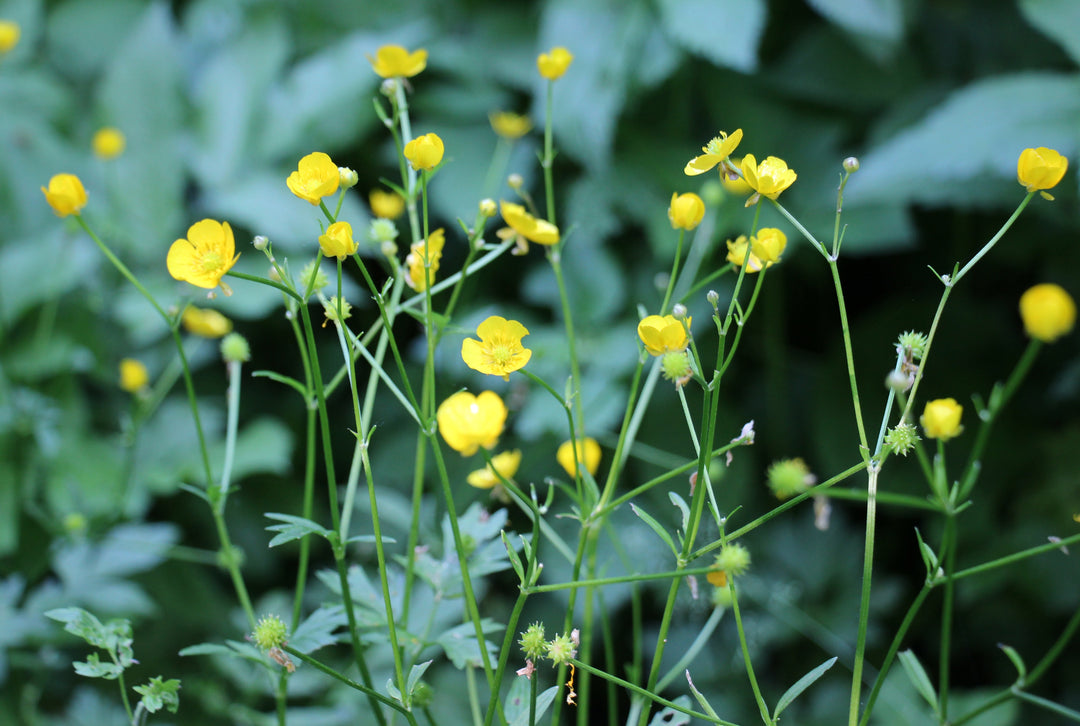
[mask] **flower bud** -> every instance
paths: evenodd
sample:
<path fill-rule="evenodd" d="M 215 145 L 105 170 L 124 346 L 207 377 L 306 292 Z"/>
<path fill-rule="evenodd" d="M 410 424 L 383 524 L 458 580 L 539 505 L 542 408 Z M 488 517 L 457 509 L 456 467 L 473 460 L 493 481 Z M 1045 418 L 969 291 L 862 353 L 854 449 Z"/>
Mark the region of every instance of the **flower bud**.
<path fill-rule="evenodd" d="M 672 310 L 672 314 L 677 320 L 681 320 L 686 317 L 688 312 L 686 306 L 680 303 L 678 303 L 673 306 Z"/>
<path fill-rule="evenodd" d="M 278 270 L 275 266 L 271 266 L 268 271 L 267 275 L 269 280 L 276 282 L 281 282 L 281 277 Z"/>
<path fill-rule="evenodd" d="M 396 257 L 398 250 L 398 246 L 392 241 L 383 241 L 380 246 L 380 250 L 383 255 L 388 258 L 392 258 Z"/>
<path fill-rule="evenodd" d="M 508 186 L 512 189 L 516 190 L 522 187 L 524 182 L 523 177 L 517 173 L 513 173 L 508 176 L 507 181 Z"/>
<path fill-rule="evenodd" d="M 479 202 L 479 211 L 482 216 L 490 218 L 496 214 L 497 210 L 497 206 L 493 199 L 489 198 L 485 198 Z"/>
<path fill-rule="evenodd" d="M 269 650 L 273 648 L 279 648 L 285 644 L 288 631 L 284 622 L 276 615 L 268 615 L 259 620 L 252 635 L 253 642 L 262 650 Z"/>
<path fill-rule="evenodd" d="M 858 171 L 860 167 L 860 163 L 857 157 L 852 156 L 844 159 L 842 163 L 844 170 L 850 174 Z"/>
<path fill-rule="evenodd" d="M 339 177 L 339 188 L 344 189 L 348 189 L 354 187 L 358 182 L 358 175 L 356 171 L 346 167 L 338 167 Z"/>
<path fill-rule="evenodd" d="M 220 348 L 223 359 L 228 363 L 243 363 L 250 360 L 250 346 L 244 337 L 240 333 L 233 332 L 225 336 L 221 341 Z"/>
<path fill-rule="evenodd" d="M 894 369 L 887 374 L 885 381 L 886 388 L 896 393 L 902 393 L 907 391 L 912 384 L 912 379 L 900 370 Z"/>
<path fill-rule="evenodd" d="M 268 237 L 264 235 L 258 235 L 253 238 L 252 243 L 255 249 L 261 251 L 265 250 L 269 243 Z"/>
<path fill-rule="evenodd" d="M 380 93 L 389 98 L 393 98 L 396 96 L 398 85 L 398 81 L 394 78 L 387 78 L 380 84 Z"/>
<path fill-rule="evenodd" d="M 393 242 L 398 237 L 399 233 L 395 223 L 391 219 L 385 218 L 378 218 L 371 220 L 368 231 L 369 240 L 378 243 Z"/>
<path fill-rule="evenodd" d="M 351 304 L 344 300 L 339 300 L 338 296 L 333 296 L 323 304 L 325 316 L 330 321 L 342 322 L 351 316 Z"/>
<path fill-rule="evenodd" d="M 300 274 L 299 283 L 302 288 L 306 289 L 315 267 L 319 268 L 315 274 L 315 278 L 312 290 L 317 291 L 326 287 L 329 282 L 328 278 L 319 265 L 319 259 L 310 261 L 302 270 Z"/>
<path fill-rule="evenodd" d="M 1052 342 L 1071 331 L 1075 323 L 1076 315 L 1076 306 L 1071 296 L 1061 287 L 1055 284 L 1045 283 L 1031 287 L 1021 296 L 1019 307 L 1025 330 L 1030 337 L 1045 342 Z"/>
<path fill-rule="evenodd" d="M 569 634 L 560 634 L 546 644 L 546 657 L 553 662 L 555 666 L 568 664 L 576 655 L 577 651 Z"/>
<path fill-rule="evenodd" d="M 707 294 L 707 299 L 708 301 L 714 309 L 717 307 L 719 300 L 719 293 L 715 290 L 709 290 Z"/>
<path fill-rule="evenodd" d="M 119 371 L 119 384 L 121 389 L 129 393 L 135 394 L 145 389 L 149 383 L 149 374 L 144 364 L 136 359 L 129 358 L 125 358 L 120 362 Z"/>

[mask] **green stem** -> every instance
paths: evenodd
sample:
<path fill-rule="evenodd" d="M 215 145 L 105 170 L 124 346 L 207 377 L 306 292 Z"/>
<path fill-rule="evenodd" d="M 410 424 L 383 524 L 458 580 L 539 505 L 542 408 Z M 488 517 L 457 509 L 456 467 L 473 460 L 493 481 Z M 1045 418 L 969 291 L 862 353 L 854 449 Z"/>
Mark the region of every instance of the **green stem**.
<path fill-rule="evenodd" d="M 659 314 L 665 316 L 675 284 L 679 265 L 681 257 L 681 252 L 685 235 L 685 230 L 680 228 L 678 237 L 677 246 L 668 283 Z"/>
<path fill-rule="evenodd" d="M 892 641 L 879 670 L 865 704 L 859 726 L 866 726 L 873 710 L 874 705 L 901 644 L 915 617 L 932 588 L 933 584 L 928 581 L 924 585 L 908 609 L 903 620 Z"/>
<path fill-rule="evenodd" d="M 862 684 L 862 673 L 864 665 L 867 629 L 868 625 L 876 523 L 877 482 L 879 471 L 876 465 L 868 468 L 868 486 L 862 580 L 857 640 L 854 658 L 848 726 L 857 726 L 859 715 L 859 707 Z"/>
<path fill-rule="evenodd" d="M 955 569 L 957 543 L 956 516 L 950 509 L 946 514 L 942 548 L 945 559 L 944 574 L 945 578 L 944 583 L 945 589 L 941 625 L 939 671 L 939 701 L 938 710 L 939 724 L 947 724 L 952 628 L 954 604 L 954 582 L 951 576 Z"/>
<path fill-rule="evenodd" d="M 402 714 L 411 726 L 417 726 L 415 718 L 409 709 L 405 708 L 397 701 L 384 695 L 364 684 L 353 681 L 332 668 L 306 654 L 299 651 L 284 643 L 281 649 L 319 671 L 351 688 L 364 693 L 373 704 L 377 720 L 382 724 L 386 721 L 376 704 L 381 703 Z"/>
<path fill-rule="evenodd" d="M 708 723 L 719 724 L 723 726 L 737 726 L 736 724 L 695 711 L 672 701 L 662 698 L 649 690 L 605 672 L 576 659 L 571 661 L 574 665 L 578 669 L 609 681 L 656 704 L 688 715 L 696 719 L 700 719 Z M 648 711 L 646 708 L 642 713 L 647 715 Z"/>

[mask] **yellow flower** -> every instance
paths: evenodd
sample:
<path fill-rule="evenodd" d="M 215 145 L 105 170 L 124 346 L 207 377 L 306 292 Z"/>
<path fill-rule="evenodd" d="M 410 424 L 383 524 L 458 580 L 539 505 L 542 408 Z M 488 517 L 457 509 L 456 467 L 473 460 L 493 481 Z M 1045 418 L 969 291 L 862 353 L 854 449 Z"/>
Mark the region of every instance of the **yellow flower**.
<path fill-rule="evenodd" d="M 498 136 L 508 139 L 517 139 L 528 133 L 532 128 L 532 123 L 529 117 L 511 112 L 504 112 L 500 111 L 489 114 L 490 125 Z"/>
<path fill-rule="evenodd" d="M 786 235 L 780 230 L 775 228 L 763 228 L 758 230 L 757 235 L 751 238 L 752 255 L 768 266 L 780 261 L 780 258 L 786 247 L 787 241 Z"/>
<path fill-rule="evenodd" d="M 1017 177 L 1020 184 L 1026 188 L 1028 192 L 1050 189 L 1059 183 L 1067 170 L 1068 160 L 1055 150 L 1044 147 L 1024 149 L 1018 158 L 1017 171 Z M 1046 192 L 1042 192 L 1042 196 L 1052 201 L 1053 197 Z"/>
<path fill-rule="evenodd" d="M 467 481 L 471 486 L 482 489 L 490 489 L 501 483 L 501 479 L 510 480 L 516 473 L 520 465 L 522 455 L 520 450 L 504 451 L 492 457 L 490 464 L 484 468 L 471 472 L 467 477 Z"/>
<path fill-rule="evenodd" d="M 287 186 L 295 195 L 316 206 L 320 204 L 321 199 L 336 192 L 340 183 L 340 171 L 328 155 L 322 152 L 314 152 L 302 158 L 298 164 L 298 170 L 291 173 L 287 179 Z"/>
<path fill-rule="evenodd" d="M 1061 287 L 1055 284 L 1043 283 L 1032 287 L 1023 293 L 1019 302 L 1020 312 L 1027 335 L 1043 342 L 1051 342 L 1071 331 L 1076 321 L 1076 306 L 1071 296 Z"/>
<path fill-rule="evenodd" d="M 504 201 L 500 201 L 500 212 L 507 225 L 517 234 L 531 242 L 544 245 L 553 245 L 559 242 L 560 236 L 557 226 L 546 221 L 538 219 L 526 211 L 522 205 Z"/>
<path fill-rule="evenodd" d="M 549 80 L 556 80 L 564 74 L 573 60 L 574 57 L 572 53 L 564 47 L 554 47 L 547 53 L 542 53 L 538 56 L 537 63 L 538 70 L 543 77 Z"/>
<path fill-rule="evenodd" d="M 405 47 L 391 44 L 380 47 L 376 52 L 376 58 L 368 57 L 376 74 L 383 78 L 400 77 L 412 77 L 417 75 L 425 69 L 428 55 L 426 49 L 419 49 L 410 53 Z"/>
<path fill-rule="evenodd" d="M 230 319 L 218 311 L 213 309 L 189 306 L 184 310 L 181 320 L 182 325 L 188 332 L 201 337 L 213 339 L 221 338 L 232 331 L 233 325 Z"/>
<path fill-rule="evenodd" d="M 324 255 L 328 257 L 336 257 L 339 261 L 356 252 L 358 245 L 353 239 L 351 225 L 344 221 L 339 221 L 328 226 L 324 234 L 319 237 L 319 245 Z"/>
<path fill-rule="evenodd" d="M 699 196 L 693 193 L 687 193 L 680 195 L 673 192 L 668 212 L 669 219 L 674 229 L 693 230 L 699 225 L 703 218 L 705 210 L 704 202 Z"/>
<path fill-rule="evenodd" d="M 427 241 L 427 258 L 431 260 L 425 271 L 425 244 L 423 240 L 413 243 L 405 261 L 407 270 L 405 280 L 410 287 L 418 292 L 422 292 L 433 283 L 439 266 L 445 241 L 444 228 L 439 228 L 429 234 Z"/>
<path fill-rule="evenodd" d="M 413 169 L 420 170 L 430 170 L 434 168 L 442 161 L 444 153 L 444 143 L 436 133 L 428 133 L 409 141 L 404 148 L 404 156 L 410 163 Z"/>
<path fill-rule="evenodd" d="M 48 188 L 41 187 L 47 201 L 57 216 L 64 217 L 74 214 L 78 214 L 87 202 L 87 194 L 79 178 L 71 174 L 59 174 L 52 177 L 49 182 Z"/>
<path fill-rule="evenodd" d="M 126 140 L 124 135 L 119 129 L 112 127 L 103 127 L 94 134 L 91 144 L 94 154 L 101 159 L 108 160 L 115 158 L 121 155 L 126 147 Z"/>
<path fill-rule="evenodd" d="M 710 571 L 705 575 L 708 582 L 716 587 L 726 588 L 727 584 L 727 576 L 726 571 L 715 569 Z"/>
<path fill-rule="evenodd" d="M 738 267 L 742 266 L 744 260 L 747 260 L 746 254 L 748 245 L 748 238 L 744 235 L 740 235 L 734 240 L 727 240 L 726 243 L 728 250 L 727 261 Z M 747 265 L 746 273 L 755 273 L 761 270 L 763 266 L 761 260 L 754 255 L 751 248 L 751 253 Z"/>
<path fill-rule="evenodd" d="M 797 174 L 792 170 L 788 168 L 786 162 L 774 156 L 770 156 L 763 160 L 759 166 L 753 154 L 746 154 L 741 163 L 741 168 L 745 181 L 758 194 L 774 200 L 796 180 Z M 757 197 L 752 197 L 747 202 L 748 207 L 757 201 Z"/>
<path fill-rule="evenodd" d="M 524 367 L 531 358 L 532 350 L 523 347 L 521 339 L 530 333 L 519 321 L 507 320 L 499 316 L 490 316 L 478 326 L 477 331 L 480 341 L 469 338 L 463 340 L 461 354 L 464 361 L 469 367 L 482 373 L 502 376 L 505 380 L 509 380 L 509 374 Z"/>
<path fill-rule="evenodd" d="M 583 439 L 578 439 L 576 443 L 576 451 L 578 464 L 583 465 L 590 475 L 594 475 L 598 469 L 602 454 L 599 444 L 590 436 Z M 556 453 L 556 459 L 569 476 L 575 477 L 574 456 L 575 451 L 571 447 L 571 441 L 567 440 L 560 445 Z"/>
<path fill-rule="evenodd" d="M 745 197 L 751 194 L 753 190 L 741 176 L 733 173 L 720 173 L 721 183 L 726 190 L 733 195 Z M 742 156 L 735 158 L 731 158 L 730 162 L 734 167 L 741 168 Z"/>
<path fill-rule="evenodd" d="M 401 195 L 393 191 L 387 192 L 380 189 L 373 189 L 369 195 L 369 203 L 373 213 L 376 218 L 387 219 L 391 220 L 396 219 L 402 215 L 405 209 L 405 200 Z"/>
<path fill-rule="evenodd" d="M 221 284 L 221 278 L 235 263 L 239 256 L 235 251 L 233 232 L 227 222 L 220 222 L 210 219 L 205 219 L 189 227 L 187 238 L 177 239 L 170 247 L 167 257 L 167 268 L 173 278 L 207 289 L 212 289 Z M 223 290 L 228 290 L 222 284 Z"/>
<path fill-rule="evenodd" d="M 920 422 L 927 437 L 946 441 L 960 434 L 963 428 L 960 424 L 963 407 L 952 398 L 934 400 L 927 403 L 920 418 Z"/>
<path fill-rule="evenodd" d="M 671 315 L 650 315 L 640 321 L 637 329 L 641 341 L 650 355 L 659 356 L 669 352 L 685 350 L 689 343 L 687 331 L 692 320 L 688 317 L 685 324 Z"/>
<path fill-rule="evenodd" d="M 507 409 L 499 395 L 491 391 L 484 391 L 478 397 L 464 390 L 450 396 L 440 405 L 436 413 L 436 418 L 440 434 L 449 446 L 464 456 L 472 456 L 480 446 L 490 449 L 495 446 L 503 430 L 507 416 Z"/>
<path fill-rule="evenodd" d="M 147 387 L 149 383 L 149 377 L 148 372 L 144 364 L 136 359 L 129 358 L 125 358 L 121 360 L 119 367 L 119 384 L 121 389 L 132 394 L 137 393 Z"/>
<path fill-rule="evenodd" d="M 742 129 L 738 129 L 729 135 L 723 131 L 719 131 L 719 136 L 712 139 L 706 146 L 702 147 L 703 155 L 695 157 L 688 162 L 684 168 L 684 174 L 694 176 L 707 172 L 728 158 L 741 141 L 743 134 Z"/>
<path fill-rule="evenodd" d="M 6 54 L 13 50 L 17 45 L 21 35 L 21 29 L 18 23 L 8 20 L 0 20 L 0 55 Z"/>

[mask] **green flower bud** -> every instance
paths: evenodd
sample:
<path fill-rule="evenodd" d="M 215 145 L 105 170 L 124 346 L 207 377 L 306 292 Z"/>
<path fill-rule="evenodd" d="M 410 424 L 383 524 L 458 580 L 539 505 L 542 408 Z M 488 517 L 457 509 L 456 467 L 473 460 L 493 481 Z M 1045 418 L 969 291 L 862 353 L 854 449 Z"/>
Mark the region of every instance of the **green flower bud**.
<path fill-rule="evenodd" d="M 851 156 L 853 157 L 848 157 L 843 160 L 843 169 L 850 174 L 858 171 L 860 167 L 860 163 L 857 157 Z"/>
<path fill-rule="evenodd" d="M 540 623 L 534 623 L 525 630 L 518 642 L 527 657 L 535 659 L 540 657 L 546 652 L 547 646 L 545 639 L 545 631 L 544 626 Z"/>
<path fill-rule="evenodd" d="M 339 177 L 339 187 L 342 189 L 348 189 L 354 187 L 358 182 L 358 175 L 356 171 L 346 167 L 338 167 Z"/>
<path fill-rule="evenodd" d="M 240 333 L 232 332 L 225 336 L 222 340 L 220 345 L 220 349 L 223 359 L 228 363 L 243 363 L 250 360 L 250 346 L 244 337 Z"/>
<path fill-rule="evenodd" d="M 276 615 L 268 615 L 259 620 L 252 635 L 252 639 L 259 648 L 265 651 L 275 648 L 279 648 L 286 643 L 287 628 L 284 622 Z"/>
<path fill-rule="evenodd" d="M 254 237 L 252 242 L 255 249 L 261 251 L 266 249 L 269 243 L 268 237 L 264 235 L 258 235 Z"/>
<path fill-rule="evenodd" d="M 733 600 L 730 588 L 726 585 L 722 586 L 714 587 L 711 597 L 711 602 L 714 608 L 724 609 L 731 606 Z"/>

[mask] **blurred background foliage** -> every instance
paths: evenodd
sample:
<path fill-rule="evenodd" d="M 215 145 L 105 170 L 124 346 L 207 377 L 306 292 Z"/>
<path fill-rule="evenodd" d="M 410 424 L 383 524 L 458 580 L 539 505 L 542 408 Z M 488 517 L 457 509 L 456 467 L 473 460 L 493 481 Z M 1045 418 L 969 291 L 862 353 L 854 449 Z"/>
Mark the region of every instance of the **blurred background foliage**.
<path fill-rule="evenodd" d="M 449 232 L 444 270 L 465 257 L 455 219 L 471 219 L 480 197 L 511 198 L 504 175 L 515 170 L 539 198 L 536 132 L 516 145 L 506 168 L 491 167 L 496 143 L 487 115 L 499 108 L 527 113 L 543 128 L 543 85 L 535 70 L 536 53 L 563 44 L 576 58 L 554 93 L 559 221 L 569 237 L 564 259 L 576 312 L 589 434 L 612 445 L 635 363 L 637 306 L 656 312 L 676 241 L 664 214 L 672 191 L 700 191 L 702 179 L 683 176 L 681 167 L 720 129 L 746 131 L 740 153 L 782 156 L 800 175 L 783 203 L 818 237 L 830 237 L 841 159 L 856 154 L 863 165 L 847 187 L 842 273 L 868 420 L 877 421 L 897 333 L 928 328 L 941 288 L 926 266 L 944 272 L 972 255 L 998 228 L 1024 195 L 1015 180 L 1015 159 L 1025 146 L 1051 146 L 1077 162 L 1080 132 L 1080 6 L 1073 0 L 562 0 L 509 4 L 493 0 L 285 1 L 1 0 L 0 16 L 21 24 L 22 41 L 0 61 L 0 690 L 0 723 L 117 723 L 115 692 L 94 690 L 71 673 L 72 642 L 42 611 L 73 605 L 135 620 L 135 651 L 147 674 L 183 678 L 181 723 L 256 723 L 272 707 L 265 679 L 224 659 L 178 658 L 187 644 L 242 636 L 227 579 L 212 567 L 216 545 L 203 504 L 177 487 L 200 481 L 195 441 L 166 332 L 151 308 L 121 279 L 73 223 L 56 220 L 38 190 L 56 172 L 80 174 L 91 196 L 84 214 L 159 299 L 171 306 L 195 291 L 167 277 L 167 245 L 203 216 L 227 220 L 236 228 L 241 272 L 266 273 L 247 240 L 264 233 L 298 270 L 315 252 L 319 212 L 291 196 L 283 181 L 302 155 L 320 149 L 360 175 L 341 212 L 358 232 L 368 225 L 367 192 L 397 174 L 393 145 L 372 110 L 379 83 L 365 58 L 386 42 L 429 49 L 429 69 L 412 81 L 413 129 L 442 135 L 449 160 L 432 184 L 433 216 Z M 720 435 L 755 419 L 758 442 L 718 473 L 721 504 L 744 522 L 774 505 L 762 481 L 771 460 L 801 455 L 821 480 L 858 461 L 835 302 L 825 266 L 779 215 L 765 207 L 761 224 L 782 227 L 792 241 L 782 266 L 774 268 L 725 386 Z M 1080 442 L 1080 351 L 1075 335 L 1047 348 L 996 431 L 971 508 L 962 516 L 959 566 L 975 564 L 1074 531 Z M 829 531 L 814 530 L 809 504 L 747 537 L 756 564 L 744 587 L 746 620 L 764 691 L 773 696 L 831 654 L 848 666 L 856 628 L 862 506 L 836 501 Z M 961 400 L 970 431 L 976 425 L 970 400 L 1007 376 L 1025 344 L 1015 306 L 1030 284 L 1051 280 L 1080 295 L 1078 175 L 1070 170 L 1051 204 L 1037 198 L 990 257 L 955 291 L 943 320 L 922 393 Z M 953 683 L 961 691 L 1006 687 L 1014 675 L 995 644 L 1011 644 L 1032 662 L 1049 646 L 1080 599 L 1074 559 L 1054 554 L 959 585 Z M 304 408 L 265 377 L 245 380 L 241 442 L 229 519 L 252 588 L 265 608 L 281 602 L 293 579 L 295 548 L 266 551 L 265 511 L 298 511 Z M 526 322 L 535 372 L 560 388 L 568 369 L 552 274 L 535 250 L 528 258 L 506 257 L 477 275 L 439 359 L 442 392 L 491 384 L 462 366 L 455 347 L 475 323 L 494 312 Z M 939 522 L 917 510 L 883 509 L 869 656 L 876 663 L 923 578 L 913 528 L 937 543 Z M 234 296 L 213 301 L 253 344 L 252 368 L 295 373 L 300 366 L 277 294 L 237 280 Z M 566 436 L 560 411 L 516 377 L 505 391 L 514 413 L 505 443 L 523 447 L 522 483 L 557 475 L 553 448 Z M 391 534 L 404 531 L 414 431 L 390 398 L 376 410 L 378 433 L 371 453 Z M 675 397 L 665 388 L 654 399 L 622 491 L 693 455 Z M 755 720 L 732 629 L 725 621 L 692 674 L 722 716 L 745 724 Z M 706 273 L 723 263 L 725 239 L 747 231 L 753 217 L 730 195 L 715 210 L 690 252 Z M 834 725 L 846 704 L 849 675 L 836 667 L 789 711 L 793 723 Z M 627 512 L 616 520 L 627 561 L 612 555 L 605 574 L 671 567 L 655 537 Z M 224 372 L 211 342 L 188 340 L 209 432 L 222 431 Z M 296 723 L 346 723 L 357 706 L 314 678 L 296 681 Z M 134 437 L 131 400 L 116 385 L 122 357 L 143 359 L 162 394 Z M 898 672 L 883 697 L 878 724 L 928 724 L 909 683 Z M 1066 657 L 1040 685 L 1039 693 L 1080 709 L 1080 658 Z M 938 599 L 933 596 L 908 641 L 935 675 Z M 707 601 L 684 594 L 671 642 L 688 644 L 708 615 Z M 465 715 L 458 672 L 431 670 L 440 712 Z M 923 496 L 925 486 L 912 462 L 892 461 L 883 479 L 883 490 Z M 123 130 L 128 150 L 112 162 L 93 158 L 90 137 L 106 124 Z M 617 625 L 628 622 L 628 588 L 605 590 L 604 615 Z M 565 600 L 536 600 L 526 617 L 558 626 Z M 484 611 L 497 614 L 514 594 L 510 580 L 494 579 Z M 664 491 L 640 503 L 670 525 L 678 521 Z M 463 481 L 475 462 L 453 461 L 459 497 L 489 503 Z M 358 286 L 351 288 L 359 330 L 373 309 Z M 1017 724 L 1023 709 L 994 710 L 981 724 Z M 702 289 L 687 300 L 692 316 L 704 323 L 708 309 Z M 949 444 L 950 461 L 962 462 L 971 436 Z M 569 569 L 552 556 L 545 577 L 557 582 Z M 433 498 L 428 524 L 436 539 L 442 510 Z M 350 409 L 338 400 L 343 455 Z M 418 326 L 403 316 L 398 335 L 417 340 Z M 699 344 L 711 348 L 709 325 L 700 325 Z M 645 586 L 646 604 L 663 598 Z"/>

